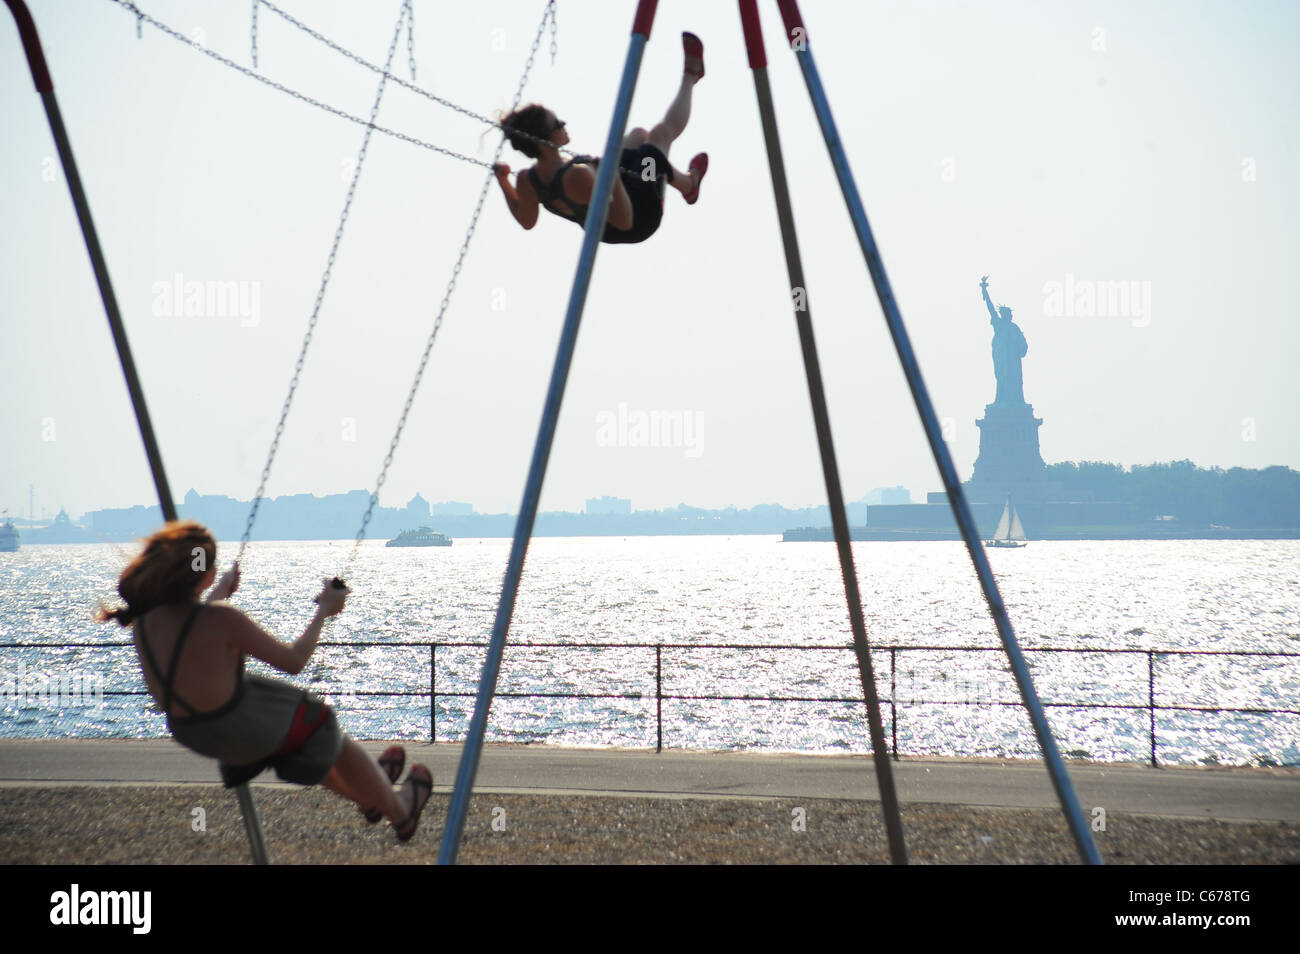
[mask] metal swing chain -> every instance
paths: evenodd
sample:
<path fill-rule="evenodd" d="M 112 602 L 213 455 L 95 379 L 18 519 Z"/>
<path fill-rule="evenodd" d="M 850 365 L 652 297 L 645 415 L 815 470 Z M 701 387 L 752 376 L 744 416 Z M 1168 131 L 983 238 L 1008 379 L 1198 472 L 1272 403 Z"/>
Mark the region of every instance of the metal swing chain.
<path fill-rule="evenodd" d="M 344 203 L 304 337 L 297 357 L 288 391 L 282 407 L 268 455 L 243 533 L 235 563 L 240 562 L 250 539 L 252 530 L 283 432 L 317 322 L 369 145 L 372 129 L 368 127 L 362 141 Z M 370 113 L 370 122 L 374 124 L 387 83 L 387 69 L 391 67 L 406 16 L 407 5 L 403 4 L 388 53 L 386 71 L 380 82 Z"/>
<path fill-rule="evenodd" d="M 375 123 L 308 96 L 271 79 L 204 46 L 141 11 L 132 0 L 108 0 L 129 11 L 164 34 L 197 50 L 217 62 L 269 87 L 345 120 L 415 146 L 465 162 L 487 168 L 490 163 L 420 139 Z M 387 77 L 388 81 L 404 83 L 399 77 L 389 74 L 378 66 L 373 66 L 374 72 Z M 271 7 L 267 0 L 260 0 L 261 5 Z"/>
<path fill-rule="evenodd" d="M 379 66 L 368 61 L 315 30 L 282 9 L 270 0 L 260 0 L 261 4 L 295 28 L 357 64 L 376 73 L 384 72 Z M 489 116 L 474 111 L 394 75 L 389 77 L 391 81 L 414 93 L 466 117 L 500 129 L 504 128 L 501 122 Z M 465 161 L 489 167 L 489 163 L 416 140 L 380 127 L 381 131 Z M 547 139 L 518 130 L 512 130 L 514 136 L 554 148 L 562 155 L 579 158 L 586 158 L 568 149 L 553 146 Z M 558 50 L 555 32 L 555 0 L 549 0 L 544 18 L 548 18 L 552 28 L 551 50 L 553 59 Z M 630 170 L 619 166 L 620 172 L 628 176 L 640 176 L 639 170 Z M 340 112 L 331 107 L 325 106 L 332 112 Z M 290 94 L 304 98 L 295 92 Z M 127 0 L 112 0 L 121 3 Z"/>
<path fill-rule="evenodd" d="M 258 68 L 258 12 L 259 0 L 252 0 L 251 21 L 251 60 L 254 69 Z"/>
<path fill-rule="evenodd" d="M 491 173 L 485 180 L 481 189 L 449 280 L 438 308 L 433 326 L 420 359 L 414 380 L 408 394 L 359 529 L 352 549 L 341 575 L 346 581 L 355 561 L 372 517 L 419 388 L 438 334 L 442 325 L 492 183 L 496 177 Z M 517 108 L 522 98 L 549 17 L 553 17 L 555 0 L 550 0 L 534 39 L 522 74 L 513 98 L 512 109 Z M 505 137 L 498 141 L 492 164 L 498 161 L 505 145 Z"/>
<path fill-rule="evenodd" d="M 406 0 L 407 12 L 407 41 L 408 63 L 411 80 L 415 82 L 416 76 L 416 66 L 413 35 L 414 19 L 413 0 Z"/>
<path fill-rule="evenodd" d="M 558 50 L 557 37 L 557 5 L 553 2 L 550 7 L 550 54 L 552 67 L 555 65 Z"/>
<path fill-rule="evenodd" d="M 219 63 L 280 92 L 352 123 L 375 130 L 394 139 L 470 164 L 490 169 L 492 163 L 418 138 L 375 123 L 297 91 L 216 52 L 143 12 L 133 0 L 108 0 L 132 13 L 137 19 L 138 36 L 141 24 L 147 23 L 164 34 L 200 52 Z M 367 61 L 296 20 L 269 0 L 257 0 L 258 4 L 266 7 L 300 30 L 362 66 L 430 100 L 468 117 L 500 129 L 503 125 L 496 120 L 438 96 Z M 542 138 L 520 131 L 514 131 L 515 136 L 542 144 L 549 144 Z M 567 149 L 557 148 L 558 153 L 572 157 L 585 158 Z M 637 171 L 620 167 L 620 173 L 629 176 L 640 175 Z"/>

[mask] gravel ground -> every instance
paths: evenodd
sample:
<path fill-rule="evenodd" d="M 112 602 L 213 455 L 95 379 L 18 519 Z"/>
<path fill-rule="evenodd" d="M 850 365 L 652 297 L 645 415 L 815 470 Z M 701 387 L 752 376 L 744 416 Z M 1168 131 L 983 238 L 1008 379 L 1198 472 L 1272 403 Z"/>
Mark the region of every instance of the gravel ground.
<path fill-rule="evenodd" d="M 467 863 L 884 863 L 890 859 L 878 804 L 856 800 L 658 798 L 480 793 L 472 798 L 460 860 Z M 11 786 L 0 791 L 0 863 L 240 864 L 250 859 L 235 796 L 216 785 Z M 315 864 L 434 862 L 450 795 L 435 792 L 413 841 L 397 844 L 386 824 L 368 826 L 352 806 L 323 790 L 283 787 L 255 787 L 273 862 Z M 916 863 L 1071 863 L 1078 860 L 1060 814 L 1056 810 L 975 808 L 913 803 L 902 810 L 911 860 Z M 1106 862 L 1124 864 L 1225 864 L 1300 863 L 1300 827 L 1283 823 L 1233 823 L 1111 814 L 1096 837 Z M 207 830 L 194 831 L 201 813 Z M 805 830 L 794 830 L 801 816 Z"/>

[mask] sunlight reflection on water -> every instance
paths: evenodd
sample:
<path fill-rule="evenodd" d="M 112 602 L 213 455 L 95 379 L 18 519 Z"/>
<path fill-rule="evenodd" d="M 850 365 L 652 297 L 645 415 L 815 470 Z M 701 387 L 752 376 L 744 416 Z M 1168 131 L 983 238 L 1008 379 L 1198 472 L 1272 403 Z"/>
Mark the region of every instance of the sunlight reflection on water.
<path fill-rule="evenodd" d="M 656 649 L 628 644 L 662 643 L 662 693 L 668 696 L 816 697 L 831 702 L 663 699 L 663 744 L 672 747 L 863 752 L 869 742 L 838 565 L 831 544 L 781 544 L 775 537 L 540 538 L 532 543 L 511 631 L 511 643 L 557 642 L 564 648 L 508 647 L 490 724 L 489 739 L 585 746 L 656 744 Z M 1035 542 L 1025 549 L 989 553 L 1023 648 L 1300 651 L 1300 541 Z M 1035 757 L 1035 743 L 1001 652 L 956 652 L 959 647 L 996 646 L 996 636 L 960 543 L 857 543 L 854 548 L 880 695 L 897 702 L 897 725 L 885 704 L 885 728 L 903 754 Z M 328 625 L 324 639 L 375 645 L 321 648 L 302 678 L 333 699 L 348 732 L 368 738 L 430 738 L 430 641 L 483 643 L 490 633 L 509 540 L 458 540 L 452 548 L 394 549 L 367 543 L 351 582 L 355 592 L 345 613 Z M 1063 753 L 1095 759 L 1144 760 L 1150 756 L 1149 713 L 1143 708 L 1080 708 L 1087 704 L 1145 707 L 1150 693 L 1147 654 L 1028 653 L 1029 663 Z M 33 546 L 0 556 L 0 640 L 109 643 L 125 635 L 88 619 L 97 600 L 112 597 L 125 552 L 110 545 Z M 152 737 L 167 731 L 160 715 L 140 692 L 139 670 L 131 649 L 0 649 L 0 672 L 6 677 L 93 673 L 108 693 L 92 705 L 8 696 L 0 707 L 0 735 L 12 737 Z M 1158 706 L 1295 709 L 1300 684 L 1300 659 L 1272 657 L 1155 656 L 1154 687 Z M 1300 716 L 1158 711 L 1157 738 L 1162 763 L 1300 764 Z M 311 615 L 314 589 L 341 564 L 347 543 L 263 542 L 250 547 L 236 604 L 283 640 L 295 637 Z M 458 740 L 466 729 L 483 649 L 441 645 L 436 652 L 438 740 Z M 786 648 L 697 648 L 712 643 L 841 647 L 812 652 Z M 592 698 L 518 698 L 528 694 L 581 694 Z M 889 653 L 885 646 L 941 648 Z"/>

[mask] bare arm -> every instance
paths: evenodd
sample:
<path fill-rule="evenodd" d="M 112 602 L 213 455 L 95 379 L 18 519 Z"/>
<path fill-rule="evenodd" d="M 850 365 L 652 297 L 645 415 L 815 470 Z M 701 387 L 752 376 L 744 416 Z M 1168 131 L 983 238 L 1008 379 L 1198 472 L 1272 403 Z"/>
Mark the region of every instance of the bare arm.
<path fill-rule="evenodd" d="M 234 563 L 231 568 L 212 589 L 209 593 L 204 602 L 211 603 L 228 599 L 238 588 L 240 581 L 240 569 L 238 563 Z"/>
<path fill-rule="evenodd" d="M 516 184 L 512 185 L 509 179 L 510 167 L 505 164 L 497 164 L 493 169 L 502 192 L 512 215 L 526 231 L 533 228 L 538 220 L 539 212 L 539 203 L 535 192 L 528 183 L 524 170 L 517 174 Z"/>
<path fill-rule="evenodd" d="M 348 590 L 334 590 L 327 584 L 318 599 L 317 609 L 301 636 L 291 644 L 282 643 L 237 609 L 224 604 L 213 604 L 213 610 L 220 613 L 219 623 L 229 635 L 232 648 L 263 661 L 286 674 L 297 675 L 302 671 L 315 650 L 325 621 L 342 610 Z"/>

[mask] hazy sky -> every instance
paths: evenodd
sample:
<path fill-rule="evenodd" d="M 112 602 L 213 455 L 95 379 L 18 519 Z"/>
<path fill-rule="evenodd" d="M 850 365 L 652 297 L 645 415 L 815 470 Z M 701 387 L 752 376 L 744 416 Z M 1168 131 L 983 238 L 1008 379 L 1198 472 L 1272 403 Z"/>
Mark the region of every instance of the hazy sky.
<path fill-rule="evenodd" d="M 1294 54 L 1300 11 L 1295 2 L 865 2 L 804 0 L 811 43 L 912 338 L 963 478 L 979 451 L 975 420 L 994 396 L 989 325 L 977 284 L 984 273 L 1026 334 L 1025 393 L 1040 417 L 1043 458 L 1136 462 L 1188 458 L 1209 466 L 1300 465 L 1297 298 L 1300 288 L 1300 67 Z M 252 496 L 314 298 L 363 130 L 259 84 L 146 27 L 109 0 L 31 0 L 175 490 Z M 543 509 L 579 509 L 588 495 L 630 496 L 635 507 L 825 502 L 752 84 L 734 3 L 662 0 L 631 113 L 634 125 L 656 122 L 679 82 L 682 28 L 705 39 L 707 68 L 690 126 L 671 154 L 678 166 L 707 149 L 712 163 L 698 206 L 670 194 L 663 228 L 645 245 L 601 247 L 543 497 Z M 101 306 L 50 134 L 12 26 L 0 15 L 0 106 L 6 130 L 0 156 L 0 278 L 4 291 L 0 506 L 26 514 L 29 482 L 41 507 L 73 511 L 150 502 L 154 493 Z M 375 134 L 269 491 L 327 493 L 372 486 L 486 170 Z M 529 233 L 515 225 L 494 186 L 382 501 L 466 499 L 483 512 L 517 509 L 580 243 L 580 228 L 550 216 Z M 772 75 L 846 495 L 901 483 L 917 494 L 940 488 L 792 54 L 783 48 L 775 4 L 762 2 Z M 538 0 L 467 3 L 414 0 L 419 84 L 481 113 L 508 106 L 544 4 Z M 566 118 L 576 149 L 600 151 L 626 50 L 633 0 L 560 0 L 557 65 L 542 50 L 526 93 Z M 263 11 L 259 63 L 264 75 L 353 113 L 368 114 L 378 79 Z M 372 61 L 383 61 L 401 3 L 282 0 L 291 13 Z M 482 126 L 391 85 L 378 121 L 459 151 L 490 159 L 494 141 Z M 142 9 L 240 62 L 249 63 L 249 3 L 143 0 Z M 183 282 L 242 283 L 247 315 L 188 315 L 159 292 L 179 274 Z M 620 413 L 679 412 L 692 429 L 676 447 L 618 446 Z M 1116 315 L 1087 299 L 1119 282 L 1132 293 Z M 407 76 L 404 36 L 395 71 Z"/>

